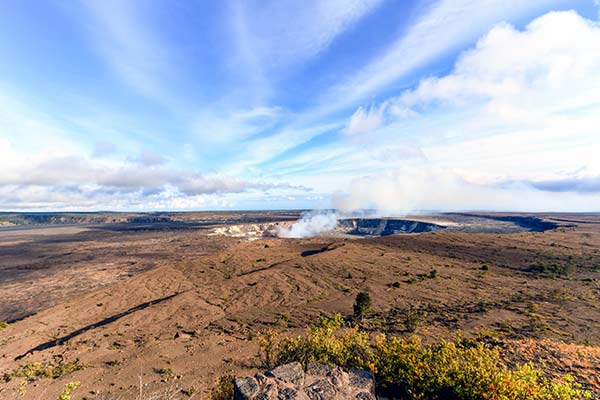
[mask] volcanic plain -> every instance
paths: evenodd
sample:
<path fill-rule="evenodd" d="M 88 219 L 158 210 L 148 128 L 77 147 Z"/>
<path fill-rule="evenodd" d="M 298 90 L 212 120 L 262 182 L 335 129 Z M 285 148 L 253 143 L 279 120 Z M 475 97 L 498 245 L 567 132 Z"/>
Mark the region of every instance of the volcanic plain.
<path fill-rule="evenodd" d="M 358 292 L 369 292 L 373 300 L 370 329 L 401 336 L 419 335 L 425 342 L 452 338 L 459 330 L 465 336 L 498 342 L 505 358 L 514 362 L 534 361 L 552 374 L 572 373 L 576 380 L 600 397 L 600 214 L 447 214 L 390 219 L 358 218 L 341 222 L 337 231 L 311 238 L 287 239 L 276 237 L 277 231 L 299 219 L 300 211 L 264 212 L 124 214 L 118 213 L 62 214 L 0 214 L 0 321 L 6 321 L 0 327 L 0 399 L 55 399 L 68 382 L 80 382 L 75 399 L 136 399 L 141 388 L 146 393 L 177 387 L 182 397 L 202 398 L 222 375 L 249 375 L 261 369 L 256 338 L 268 329 L 287 334 L 300 334 L 323 315 L 338 313 L 349 315 Z M 55 365 L 56 376 L 25 376 L 18 372 L 31 365 Z"/>

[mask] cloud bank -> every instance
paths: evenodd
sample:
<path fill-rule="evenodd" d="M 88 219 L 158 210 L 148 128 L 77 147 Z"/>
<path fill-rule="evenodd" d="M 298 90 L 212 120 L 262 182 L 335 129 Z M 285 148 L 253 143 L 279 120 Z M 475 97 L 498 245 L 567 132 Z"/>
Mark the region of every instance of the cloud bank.
<path fill-rule="evenodd" d="M 373 208 L 398 213 L 407 213 L 425 210 L 456 210 L 467 209 L 544 211 L 549 210 L 597 210 L 600 198 L 600 163 L 594 153 L 600 150 L 597 140 L 600 123 L 600 25 L 569 11 L 548 13 L 533 21 L 521 31 L 505 23 L 497 25 L 479 40 L 474 48 L 464 52 L 448 75 L 423 79 L 416 87 L 368 108 L 360 107 L 349 121 L 347 131 L 383 145 L 411 125 L 424 130 L 414 140 L 420 143 L 427 161 L 392 165 L 385 172 L 368 174 L 353 180 L 348 188 L 333 194 L 333 206 L 342 210 Z M 427 127 L 437 130 L 430 137 Z M 583 143 L 589 143 L 592 148 L 582 149 Z"/>
<path fill-rule="evenodd" d="M 300 193 L 308 191 L 306 187 L 295 186 L 285 183 L 275 183 L 251 181 L 215 174 L 204 174 L 198 171 L 167 166 L 165 159 L 159 155 L 151 152 L 143 152 L 137 157 L 129 157 L 126 161 L 102 160 L 88 158 L 75 154 L 40 154 L 21 160 L 11 147 L 8 140 L 0 141 L 0 155 L 2 159 L 0 173 L 0 208 L 8 209 L 31 208 L 52 208 L 59 204 L 63 207 L 106 209 L 111 208 L 120 209 L 160 203 L 176 208 L 183 203 L 173 202 L 177 198 L 216 196 L 252 191 Z M 197 198 L 196 204 L 202 205 L 206 200 Z M 18 200 L 28 198 L 28 201 Z"/>
<path fill-rule="evenodd" d="M 382 215 L 401 215 L 442 211 L 481 210 L 491 211 L 496 210 L 511 210 L 535 212 L 550 211 L 570 211 L 574 209 L 595 210 L 600 200 L 600 191 L 594 191 L 583 197 L 571 187 L 567 190 L 559 190 L 555 187 L 543 187 L 539 183 L 523 182 L 505 182 L 494 184 L 486 184 L 470 181 L 456 173 L 440 170 L 405 169 L 393 172 L 368 176 L 353 181 L 348 190 L 334 193 L 333 202 L 336 209 L 347 212 L 363 209 L 375 209 Z M 555 193 L 549 194 L 548 189 Z"/>

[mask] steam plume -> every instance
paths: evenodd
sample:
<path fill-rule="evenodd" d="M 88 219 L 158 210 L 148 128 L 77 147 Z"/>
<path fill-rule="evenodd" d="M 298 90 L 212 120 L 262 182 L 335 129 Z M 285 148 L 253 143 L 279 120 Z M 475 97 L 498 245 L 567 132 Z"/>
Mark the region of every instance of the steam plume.
<path fill-rule="evenodd" d="M 314 211 L 305 213 L 298 221 L 289 227 L 281 227 L 278 232 L 278 236 L 284 238 L 302 238 L 314 236 L 323 233 L 334 230 L 337 224 L 337 213 L 330 211 Z"/>

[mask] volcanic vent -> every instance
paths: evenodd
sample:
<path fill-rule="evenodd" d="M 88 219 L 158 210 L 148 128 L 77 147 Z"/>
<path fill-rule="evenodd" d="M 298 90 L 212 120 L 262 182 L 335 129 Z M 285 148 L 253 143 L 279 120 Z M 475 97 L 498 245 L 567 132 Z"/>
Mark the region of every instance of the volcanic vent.
<path fill-rule="evenodd" d="M 416 233 L 429 232 L 446 228 L 437 224 L 419 221 L 402 219 L 374 218 L 358 218 L 356 219 L 342 219 L 338 221 L 337 231 L 348 234 L 366 236 L 384 236 L 396 234 Z"/>

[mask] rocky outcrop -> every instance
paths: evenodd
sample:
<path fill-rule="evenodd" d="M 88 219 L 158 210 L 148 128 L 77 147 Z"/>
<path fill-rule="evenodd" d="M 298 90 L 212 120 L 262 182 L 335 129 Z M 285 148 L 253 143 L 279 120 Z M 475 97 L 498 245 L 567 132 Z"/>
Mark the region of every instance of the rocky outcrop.
<path fill-rule="evenodd" d="M 219 227 L 213 229 L 211 234 L 214 235 L 225 236 L 239 238 L 245 238 L 249 240 L 254 240 L 266 237 L 276 237 L 280 228 L 292 223 L 290 222 L 274 222 L 272 223 L 244 224 L 226 225 Z"/>
<path fill-rule="evenodd" d="M 320 364 L 309 364 L 305 372 L 300 363 L 296 362 L 280 366 L 263 374 L 257 374 L 253 377 L 247 377 L 235 379 L 235 400 L 340 400 L 353 399 L 368 400 L 375 399 L 374 384 L 374 377 L 370 372 L 358 370 L 343 371 L 340 367 Z"/>

